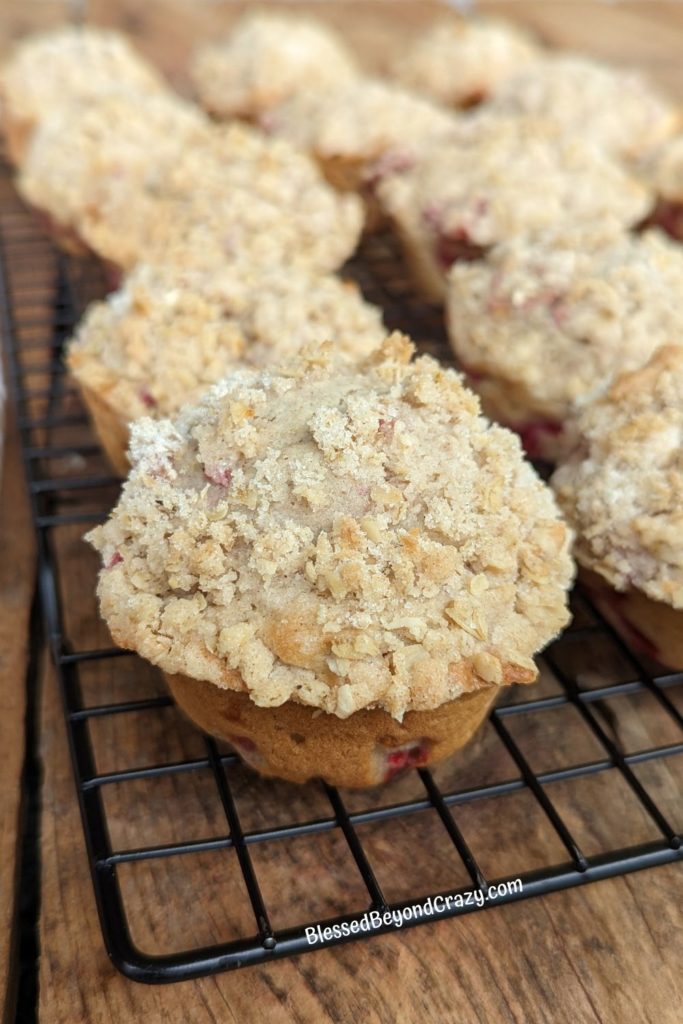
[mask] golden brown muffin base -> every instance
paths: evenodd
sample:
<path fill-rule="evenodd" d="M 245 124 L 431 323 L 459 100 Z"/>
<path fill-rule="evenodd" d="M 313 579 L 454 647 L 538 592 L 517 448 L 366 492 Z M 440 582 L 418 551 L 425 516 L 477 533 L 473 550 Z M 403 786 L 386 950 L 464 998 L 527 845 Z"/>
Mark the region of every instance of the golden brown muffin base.
<path fill-rule="evenodd" d="M 392 228 L 401 246 L 407 264 L 415 285 L 424 299 L 431 304 L 443 305 L 445 301 L 447 288 L 446 279 L 446 272 L 439 267 L 426 244 L 421 244 L 413 236 L 398 220 L 391 218 Z"/>
<path fill-rule="evenodd" d="M 364 233 L 371 234 L 380 231 L 386 224 L 386 219 L 375 194 L 365 175 L 367 161 L 345 157 L 317 157 L 318 165 L 328 183 L 337 191 L 344 193 L 350 192 L 358 194 L 363 201 L 365 210 Z"/>
<path fill-rule="evenodd" d="M 130 464 L 126 455 L 129 438 L 129 429 L 128 422 L 114 409 L 107 402 L 101 395 L 91 388 L 78 381 L 84 401 L 98 438 L 113 469 L 118 476 L 126 477 L 130 469 Z"/>
<path fill-rule="evenodd" d="M 15 167 L 19 167 L 25 158 L 34 128 L 34 123 L 31 119 L 15 117 L 9 114 L 5 107 L 2 122 L 2 126 L 5 142 L 6 153 L 11 164 Z"/>
<path fill-rule="evenodd" d="M 666 603 L 654 600 L 635 588 L 622 592 L 615 591 L 604 578 L 589 570 L 581 569 L 579 578 L 606 619 L 630 646 L 667 667 L 683 671 L 683 610 L 676 609 Z"/>
<path fill-rule="evenodd" d="M 400 724 L 382 709 L 360 710 L 345 719 L 291 701 L 274 708 L 257 707 L 247 694 L 181 675 L 166 675 L 167 684 L 178 705 L 192 721 L 205 731 L 232 744 L 243 759 L 263 775 L 279 777 L 292 782 L 303 783 L 312 778 L 320 778 L 332 785 L 356 788 L 372 786 L 388 780 L 404 767 L 432 764 L 445 758 L 466 744 L 480 726 L 500 689 L 492 686 L 466 694 L 433 710 L 407 712 Z"/>

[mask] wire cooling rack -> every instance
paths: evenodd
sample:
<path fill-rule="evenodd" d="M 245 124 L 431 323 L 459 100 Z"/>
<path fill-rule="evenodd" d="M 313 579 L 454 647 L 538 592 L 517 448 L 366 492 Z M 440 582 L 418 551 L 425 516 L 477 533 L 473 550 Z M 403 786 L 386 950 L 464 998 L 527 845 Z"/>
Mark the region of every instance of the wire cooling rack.
<path fill-rule="evenodd" d="M 171 699 L 159 690 L 151 696 L 132 692 L 124 699 L 93 699 L 86 673 L 103 665 L 114 679 L 127 658 L 127 679 L 140 679 L 150 669 L 133 656 L 108 646 L 95 626 L 94 567 L 79 596 L 93 611 L 86 624 L 71 622 L 64 584 L 73 576 L 72 549 L 59 543 L 60 530 L 76 531 L 75 549 L 80 550 L 78 532 L 103 519 L 116 498 L 118 484 L 107 470 L 61 359 L 62 347 L 85 304 L 105 291 L 98 264 L 63 257 L 17 200 L 6 172 L 0 177 L 0 310 L 38 546 L 39 584 L 45 626 L 60 686 L 88 855 L 105 945 L 116 967 L 134 980 L 157 983 L 185 979 L 316 949 L 348 938 L 330 928 L 372 909 L 403 911 L 417 899 L 392 897 L 378 873 L 378 858 L 369 845 L 367 827 L 384 840 L 383 857 L 396 841 L 392 826 L 415 823 L 423 811 L 434 815 L 447 851 L 460 872 L 460 885 L 447 892 L 497 893 L 496 900 L 435 902 L 438 888 L 419 892 L 421 902 L 431 895 L 436 920 L 672 861 L 681 856 L 680 838 L 654 784 L 640 770 L 645 766 L 668 764 L 683 752 L 683 722 L 675 697 L 683 677 L 644 663 L 612 632 L 583 594 L 573 595 L 577 614 L 572 628 L 543 654 L 543 676 L 552 685 L 511 691 L 510 702 L 493 710 L 487 725 L 489 746 L 482 759 L 490 766 L 504 755 L 512 775 L 502 778 L 444 777 L 437 769 L 412 771 L 409 783 L 364 794 L 360 804 L 353 795 L 316 783 L 296 791 L 282 783 L 266 783 L 246 773 L 246 785 L 236 792 L 237 773 L 244 771 L 232 751 L 197 733 L 194 754 L 149 765 L 139 752 L 122 766 L 101 768 L 97 726 L 138 714 L 148 715 L 142 735 L 154 732 L 152 720 L 172 708 Z M 185 857 L 184 887 L 192 884 L 191 860 L 210 853 L 233 856 L 242 879 L 243 906 L 234 907 L 234 918 L 246 923 L 240 933 L 212 943 L 148 955 L 132 939 L 131 918 L 140 913 L 153 920 L 162 899 L 171 901 L 167 912 L 175 915 L 175 888 L 163 897 L 152 888 L 144 905 L 128 897 L 120 879 L 123 868 Z M 278 896 L 265 896 L 255 854 L 302 836 L 317 844 L 331 832 L 342 845 L 361 893 L 360 902 L 345 914 L 333 900 L 317 918 L 278 928 Z M 126 784 L 175 779 L 192 772 L 210 776 L 210 793 L 203 798 L 222 823 L 209 838 L 182 833 L 187 807 L 177 815 L 172 796 L 165 808 L 168 818 L 181 817 L 181 833 L 167 842 L 113 842 L 114 826 L 124 818 L 143 823 L 132 796 L 126 804 Z M 389 326 L 401 326 L 434 352 L 445 354 L 440 316 L 413 299 L 389 241 L 377 237 L 350 269 L 371 299 L 384 305 Z M 488 837 L 462 823 L 467 810 L 498 800 L 498 817 L 527 828 L 513 797 L 525 794 L 555 840 L 557 855 L 540 866 L 532 859 L 533 829 L 523 847 L 526 857 L 516 874 L 488 876 L 477 849 Z M 589 821 L 603 813 L 591 805 L 590 780 L 616 775 L 645 823 L 644 842 L 597 847 L 581 838 L 559 799 L 562 785 L 571 783 L 586 794 Z M 646 695 L 661 718 L 657 744 L 634 750 L 623 739 L 614 702 Z M 571 763 L 538 765 L 551 713 L 574 715 L 574 726 L 593 742 L 594 757 L 580 759 L 586 745 L 570 736 Z M 256 786 L 280 786 L 275 820 L 250 825 L 249 803 Z M 432 840 L 422 843 L 418 833 L 400 832 L 424 879 L 431 879 Z M 607 647 L 625 668 L 617 677 L 600 667 L 598 650 Z M 294 883 L 295 861 L 280 876 L 279 893 Z M 119 793 L 117 822 L 110 817 L 108 794 Z M 531 725 L 532 744 L 521 742 L 517 724 Z M 312 947 L 304 935 L 307 926 L 323 936 Z M 298 820 L 286 820 L 289 803 L 299 806 Z M 309 890 L 322 884 L 319 870 L 306 883 Z M 196 894 L 183 892 L 185 914 Z M 576 651 L 583 652 L 583 669 L 576 668 Z M 397 927 L 383 922 L 374 935 Z M 223 884 L 220 865 L 213 884 Z M 520 877 L 524 887 L 504 884 Z M 476 743 L 467 756 L 476 760 Z"/>

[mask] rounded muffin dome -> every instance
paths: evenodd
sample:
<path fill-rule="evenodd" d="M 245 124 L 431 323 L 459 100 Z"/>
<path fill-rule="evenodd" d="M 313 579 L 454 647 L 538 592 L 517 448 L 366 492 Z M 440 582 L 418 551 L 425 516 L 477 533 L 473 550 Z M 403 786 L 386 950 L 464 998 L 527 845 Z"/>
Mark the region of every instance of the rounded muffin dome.
<path fill-rule="evenodd" d="M 567 623 L 566 591 L 572 579 L 568 529 L 560 518 L 551 493 L 522 456 L 518 437 L 481 417 L 478 401 L 456 373 L 426 356 L 410 362 L 413 346 L 397 333 L 361 365 L 342 363 L 326 348 L 268 370 L 238 370 L 214 387 L 201 403 L 182 412 L 175 421 L 144 419 L 134 426 L 131 447 L 133 469 L 109 521 L 88 535 L 104 559 L 98 590 L 102 611 L 115 640 L 171 672 L 246 691 L 257 706 L 278 706 L 290 700 L 345 717 L 362 708 L 383 708 L 400 721 L 406 710 L 426 710 L 482 687 L 534 680 L 537 672 L 531 657 Z"/>

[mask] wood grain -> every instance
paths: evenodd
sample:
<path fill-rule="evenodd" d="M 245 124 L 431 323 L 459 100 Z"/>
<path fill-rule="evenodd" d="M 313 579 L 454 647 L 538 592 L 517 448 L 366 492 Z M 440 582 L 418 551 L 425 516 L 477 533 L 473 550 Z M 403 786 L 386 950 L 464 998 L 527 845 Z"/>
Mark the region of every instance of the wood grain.
<path fill-rule="evenodd" d="M 9 1019 L 16 991 L 15 932 L 17 901 L 18 856 L 20 851 L 23 794 L 22 777 L 24 758 L 28 624 L 34 580 L 34 545 L 29 523 L 28 504 L 17 442 L 16 419 L 10 409 L 6 430 L 6 451 L 0 495 L 0 658 L 0 846 L 0 1010 L 3 1020 Z"/>
<path fill-rule="evenodd" d="M 579 1024 L 678 1023 L 683 999 L 681 980 L 683 875 L 676 865 L 280 962 L 175 986 L 150 988 L 128 982 L 107 962 L 98 925 L 54 674 L 46 663 L 40 717 L 40 752 L 44 768 L 39 982 L 41 1024 L 203 1024 L 217 1021 L 376 1022 L 451 1021 Z M 135 942 L 147 952 L 169 952 L 245 934 L 254 926 L 232 852 L 224 850 L 121 867 L 120 880 Z M 683 11 L 677 4 L 552 2 L 485 4 L 533 25 L 548 39 L 647 67 L 683 94 L 683 69 L 678 58 L 683 37 Z M 251 846 L 254 864 L 276 927 L 296 926 L 312 918 L 363 909 L 367 898 L 343 840 L 335 830 L 320 836 Z M 115 849 L 223 835 L 226 830 L 209 772 L 200 771 L 108 786 L 103 795 Z M 389 824 L 361 826 L 362 841 L 389 899 L 406 899 L 464 884 L 468 879 L 434 811 L 424 811 Z M 530 793 L 522 790 L 511 796 L 461 806 L 457 821 L 490 877 L 559 862 L 566 855 Z M 184 62 L 195 41 L 225 30 L 244 4 L 171 0 L 91 0 L 91 20 L 124 26 L 182 87 Z M 615 771 L 607 771 L 575 783 L 554 783 L 552 796 L 587 853 L 655 838 L 657 833 Z M 202 738 L 174 709 L 98 719 L 90 727 L 99 772 L 202 755 Z M 434 15 L 435 4 L 375 0 L 312 5 L 317 13 L 342 27 L 370 67 L 383 67 L 389 55 Z M 510 728 L 538 771 L 599 758 L 602 754 L 592 735 L 567 708 L 509 720 Z M 330 815 L 323 790 L 262 781 L 244 769 L 234 768 L 230 775 L 245 830 Z M 58 535 L 69 638 L 78 646 L 108 642 L 91 597 L 97 561 L 71 527 Z M 436 770 L 442 789 L 516 778 L 516 768 L 488 725 L 473 747 Z M 128 658 L 85 668 L 82 683 L 88 704 L 162 693 L 157 673 Z M 612 726 L 628 751 L 670 741 L 669 724 L 648 694 L 610 700 Z M 18 729 L 23 695 L 17 686 L 14 708 L 0 722 L 16 765 L 0 778 L 10 828 L 2 830 L 2 854 L 16 843 L 17 766 L 22 762 Z M 675 824 L 681 825 L 681 758 L 638 766 L 638 774 Z M 16 447 L 12 448 L 11 490 L 2 507 L 14 539 L 6 564 L 25 582 L 29 575 L 20 552 L 30 552 L 30 531 L 17 499 Z M 55 22 L 61 5 L 38 1 L 30 5 L 11 3 L 0 25 L 0 47 L 25 27 Z M 576 652 L 576 669 L 588 683 L 629 671 L 609 647 Z M 418 776 L 409 776 L 378 794 L 348 794 L 351 809 L 423 796 Z M 558 682 L 546 671 L 536 694 L 560 692 Z M 28 596 L 17 596 L 17 622 L 28 613 Z M 2 871 L 0 896 L 12 891 Z M 7 973 L 6 936 L 0 959 Z"/>

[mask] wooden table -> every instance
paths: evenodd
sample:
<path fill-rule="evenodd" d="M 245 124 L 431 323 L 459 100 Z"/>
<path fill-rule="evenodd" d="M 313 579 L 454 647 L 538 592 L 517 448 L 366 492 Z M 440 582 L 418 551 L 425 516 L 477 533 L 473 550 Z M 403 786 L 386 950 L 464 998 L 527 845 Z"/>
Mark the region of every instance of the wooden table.
<path fill-rule="evenodd" d="M 0 509 L 0 693 L 0 915 L 0 992 L 4 1004 L 3 1023 L 14 1020 L 18 997 L 21 1023 L 31 1020 L 34 1004 L 40 1024 L 123 1024 L 127 1022 L 198 1024 L 211 1021 L 392 1022 L 437 1021 L 473 1022 L 661 1024 L 679 1022 L 683 1002 L 681 978 L 683 873 L 674 865 L 411 930 L 264 966 L 164 988 L 135 985 L 114 972 L 103 950 L 91 888 L 55 680 L 44 652 L 27 648 L 33 585 L 34 548 L 15 433 L 10 419 Z M 683 96 L 683 8 L 674 3 L 543 2 L 489 4 L 533 24 L 548 38 L 618 60 L 639 63 Z M 177 79 L 192 43 L 226 25 L 243 4 L 154 2 L 95 0 L 90 7 L 92 21 L 121 25 Z M 435 11 L 432 3 L 379 2 L 314 5 L 319 14 L 341 25 L 370 64 L 376 64 Z M 64 15 L 63 4 L 36 1 L 5 5 L 0 24 L 0 46 L 30 28 L 58 23 Z M 27 793 L 21 775 L 35 778 L 35 755 L 40 761 L 40 834 L 37 842 L 25 834 Z M 506 837 L 506 847 L 542 852 L 544 841 L 522 815 L 516 837 Z M 680 815 L 680 781 L 666 771 L 657 781 L 659 798 Z M 610 823 L 567 801 L 567 811 L 595 837 Z M 39 870 L 39 890 L 19 921 L 20 877 L 27 892 L 32 868 Z M 632 725 L 646 746 L 652 722 L 636 708 Z M 317 869 L 305 854 L 293 861 L 298 874 Z M 390 843 L 379 851 L 390 874 L 394 868 Z M 297 897 L 303 913 L 312 912 L 304 886 Z M 320 877 L 334 878 L 334 850 Z M 75 613 L 79 615 L 78 578 L 72 581 Z M 625 824 L 617 802 L 611 824 Z M 33 682 L 27 710 L 25 679 Z M 438 866 L 442 855 L 435 849 L 429 860 Z M 487 828 L 496 829 L 495 815 L 488 815 Z"/>

